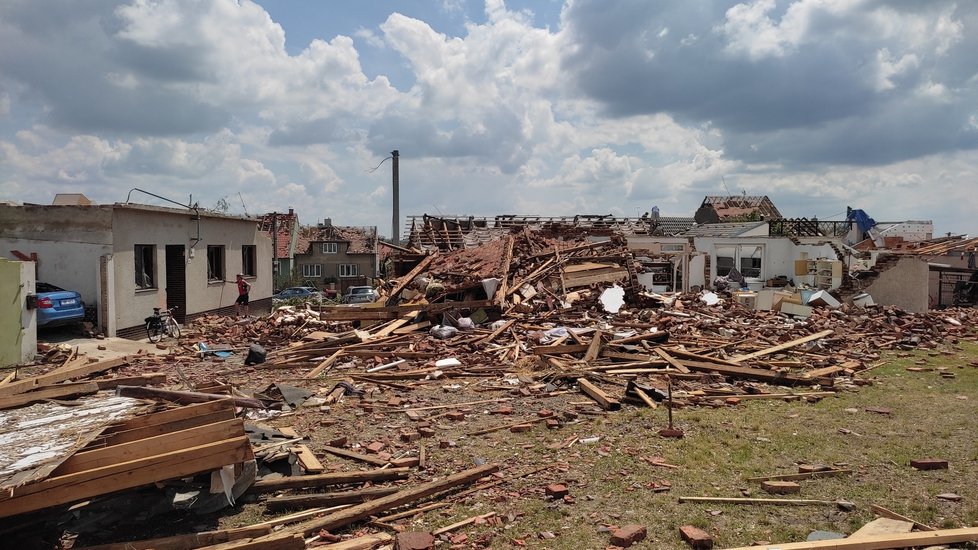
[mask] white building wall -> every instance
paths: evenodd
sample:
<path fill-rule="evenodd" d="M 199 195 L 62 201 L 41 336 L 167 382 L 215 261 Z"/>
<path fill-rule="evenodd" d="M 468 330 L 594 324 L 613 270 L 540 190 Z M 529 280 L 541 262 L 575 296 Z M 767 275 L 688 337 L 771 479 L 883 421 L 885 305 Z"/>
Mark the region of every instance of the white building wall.
<path fill-rule="evenodd" d="M 185 262 L 186 314 L 190 315 L 233 305 L 238 295 L 234 282 L 236 274 L 242 271 L 242 245 L 256 245 L 256 262 L 257 276 L 246 279 L 252 286 L 250 293 L 251 301 L 271 297 L 272 291 L 271 238 L 257 230 L 256 221 L 202 215 L 199 224 L 189 213 L 163 212 L 140 209 L 117 208 L 112 227 L 116 238 L 113 256 L 117 321 L 119 329 L 141 325 L 144 318 L 152 313 L 153 307 L 166 307 L 165 245 L 182 245 L 185 250 Z M 152 244 L 156 246 L 156 289 L 137 290 L 135 286 L 135 246 L 139 244 Z M 224 246 L 224 281 L 208 282 L 207 249 L 209 245 Z"/>

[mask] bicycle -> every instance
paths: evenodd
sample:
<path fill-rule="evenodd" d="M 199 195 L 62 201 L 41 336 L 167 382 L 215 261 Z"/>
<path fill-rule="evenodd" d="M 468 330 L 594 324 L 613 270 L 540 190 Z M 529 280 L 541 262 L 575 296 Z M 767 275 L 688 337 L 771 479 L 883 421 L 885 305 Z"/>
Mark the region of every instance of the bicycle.
<path fill-rule="evenodd" d="M 179 338 L 180 334 L 180 326 L 171 313 L 177 308 L 164 309 L 157 307 L 153 309 L 153 314 L 145 319 L 147 332 L 149 341 L 153 343 L 159 342 L 165 334 L 174 338 Z"/>

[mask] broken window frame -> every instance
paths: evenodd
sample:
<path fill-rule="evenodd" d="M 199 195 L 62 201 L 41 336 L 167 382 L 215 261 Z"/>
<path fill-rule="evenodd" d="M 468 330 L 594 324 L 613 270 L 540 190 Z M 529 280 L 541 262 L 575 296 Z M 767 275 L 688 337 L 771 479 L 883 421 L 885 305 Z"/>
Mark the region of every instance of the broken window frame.
<path fill-rule="evenodd" d="M 338 243 L 334 242 L 323 242 L 322 245 L 322 254 L 338 254 Z"/>
<path fill-rule="evenodd" d="M 322 264 L 301 264 L 300 269 L 301 267 L 302 278 L 318 278 L 322 277 Z"/>
<path fill-rule="evenodd" d="M 353 278 L 359 276 L 359 266 L 356 264 L 338 264 L 338 276 L 341 278 Z"/>
<path fill-rule="evenodd" d="M 223 282 L 225 279 L 225 247 L 222 245 L 207 245 L 207 272 L 208 282 Z"/>
<path fill-rule="evenodd" d="M 242 264 L 241 273 L 248 277 L 253 277 L 257 276 L 257 254 L 255 245 L 242 245 L 241 253 L 242 255 Z"/>
<path fill-rule="evenodd" d="M 746 278 L 763 279 L 764 269 L 764 252 L 765 246 L 761 244 L 731 244 L 726 243 L 714 245 L 714 251 L 716 270 L 716 276 L 726 276 L 731 268 L 735 268 Z M 749 264 L 744 263 L 749 260 Z M 725 260 L 729 258 L 730 262 Z"/>
<path fill-rule="evenodd" d="M 134 247 L 134 282 L 136 290 L 152 290 L 157 288 L 156 283 L 156 245 L 136 244 Z"/>

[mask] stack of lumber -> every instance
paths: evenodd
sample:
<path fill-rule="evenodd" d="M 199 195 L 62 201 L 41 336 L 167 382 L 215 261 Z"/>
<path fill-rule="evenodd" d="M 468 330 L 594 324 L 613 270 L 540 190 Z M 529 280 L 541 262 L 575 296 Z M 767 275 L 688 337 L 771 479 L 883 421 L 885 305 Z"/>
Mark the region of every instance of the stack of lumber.
<path fill-rule="evenodd" d="M 24 483 L 6 483 L 0 495 L 0 517 L 7 517 L 153 483 L 207 472 L 253 459 L 252 450 L 241 420 L 236 419 L 231 401 L 216 401 L 158 412 L 128 419 L 91 434 L 79 434 L 89 440 L 86 445 L 65 458 L 44 477 Z"/>

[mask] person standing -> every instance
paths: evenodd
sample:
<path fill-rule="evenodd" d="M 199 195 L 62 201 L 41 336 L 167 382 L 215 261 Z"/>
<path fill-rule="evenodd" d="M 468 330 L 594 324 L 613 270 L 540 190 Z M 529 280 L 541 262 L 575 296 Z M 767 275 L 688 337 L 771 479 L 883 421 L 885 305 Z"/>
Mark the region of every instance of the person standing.
<path fill-rule="evenodd" d="M 975 248 L 972 248 L 968 257 L 968 264 L 967 264 L 969 269 L 976 269 L 976 252 Z"/>
<path fill-rule="evenodd" d="M 244 280 L 244 275 L 240 273 L 237 275 L 236 282 L 239 295 L 235 302 L 237 316 L 241 317 L 242 309 L 244 312 L 244 316 L 248 318 L 249 312 L 249 291 L 251 286 L 248 282 Z"/>

